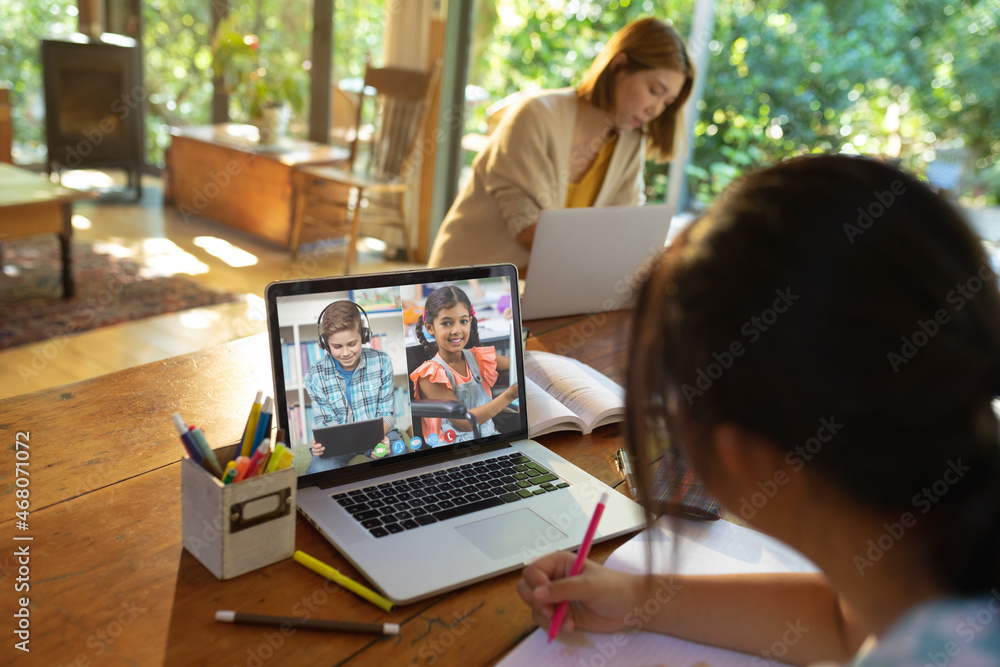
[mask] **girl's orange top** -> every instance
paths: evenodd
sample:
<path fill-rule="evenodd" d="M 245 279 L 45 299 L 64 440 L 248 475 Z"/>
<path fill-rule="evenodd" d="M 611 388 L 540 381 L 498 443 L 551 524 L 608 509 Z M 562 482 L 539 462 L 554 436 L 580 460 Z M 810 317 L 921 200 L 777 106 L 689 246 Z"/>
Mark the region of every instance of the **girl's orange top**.
<path fill-rule="evenodd" d="M 478 362 L 483 382 L 483 386 L 487 394 L 491 394 L 492 388 L 498 378 L 496 352 L 493 346 L 487 347 L 475 347 L 470 349 Z M 442 384 L 453 390 L 446 374 L 438 359 L 431 359 L 420 365 L 410 376 L 414 386 L 414 397 L 419 399 L 419 379 L 423 377 L 437 384 Z M 464 376 L 451 367 L 451 371 L 460 385 L 471 380 L 471 369 Z"/>
<path fill-rule="evenodd" d="M 495 347 L 475 347 L 470 349 L 479 365 L 484 390 L 488 396 L 492 394 L 492 388 L 498 378 L 496 355 Z M 438 359 L 431 359 L 420 365 L 410 376 L 414 386 L 414 398 L 420 399 L 419 384 L 419 378 L 425 378 L 434 383 L 446 386 L 454 391 L 443 367 Z M 441 433 L 441 418 L 422 418 L 421 423 L 425 438 L 429 433 Z M 472 380 L 472 372 L 469 368 L 464 376 L 459 373 L 452 367 L 451 370 L 458 384 L 464 384 Z M 470 408 L 479 406 L 466 406 Z"/>

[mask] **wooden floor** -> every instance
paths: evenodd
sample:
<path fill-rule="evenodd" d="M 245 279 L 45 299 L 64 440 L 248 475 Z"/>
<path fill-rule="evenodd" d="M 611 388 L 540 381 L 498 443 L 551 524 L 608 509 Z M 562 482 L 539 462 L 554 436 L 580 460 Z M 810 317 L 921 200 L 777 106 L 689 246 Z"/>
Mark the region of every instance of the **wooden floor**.
<path fill-rule="evenodd" d="M 183 311 L 85 332 L 54 342 L 41 342 L 0 352 L 0 398 L 32 392 L 197 350 L 267 330 L 262 296 L 265 286 L 273 280 L 341 274 L 347 246 L 320 249 L 302 254 L 293 263 L 287 250 L 272 246 L 229 228 L 199 219 L 184 220 L 174 208 L 162 206 L 162 188 L 158 179 L 145 179 L 141 203 L 83 203 L 74 207 L 74 238 L 100 244 L 100 249 L 128 255 L 152 271 L 164 274 L 181 273 L 207 286 L 247 294 L 245 301 Z M 358 273 L 417 267 L 413 264 L 385 261 L 381 253 L 359 249 Z M 102 173 L 70 173 L 84 181 L 75 184 L 71 178 L 64 181 L 66 185 L 106 184 Z"/>

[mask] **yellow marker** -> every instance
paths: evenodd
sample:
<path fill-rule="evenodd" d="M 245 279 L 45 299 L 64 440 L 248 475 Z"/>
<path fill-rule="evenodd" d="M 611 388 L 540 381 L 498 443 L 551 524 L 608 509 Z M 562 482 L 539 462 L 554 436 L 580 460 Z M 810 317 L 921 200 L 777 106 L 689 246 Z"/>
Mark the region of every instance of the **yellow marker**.
<path fill-rule="evenodd" d="M 345 576 L 335 569 L 298 549 L 294 554 L 294 560 L 317 573 L 363 598 L 387 612 L 391 611 L 394 607 L 394 603 L 375 592 Z"/>
<path fill-rule="evenodd" d="M 286 451 L 286 447 L 279 442 L 275 445 L 274 449 L 271 453 L 263 472 L 266 474 L 278 469 L 277 466 L 282 455 Z"/>
<path fill-rule="evenodd" d="M 280 470 L 289 467 L 293 464 L 294 454 L 290 449 L 286 449 L 282 454 L 277 463 L 275 467 L 276 470 Z"/>
<path fill-rule="evenodd" d="M 258 422 L 262 406 L 263 390 L 258 390 L 250 412 L 243 436 L 240 455 L 245 456 L 250 456 L 254 438 L 257 430 Z"/>

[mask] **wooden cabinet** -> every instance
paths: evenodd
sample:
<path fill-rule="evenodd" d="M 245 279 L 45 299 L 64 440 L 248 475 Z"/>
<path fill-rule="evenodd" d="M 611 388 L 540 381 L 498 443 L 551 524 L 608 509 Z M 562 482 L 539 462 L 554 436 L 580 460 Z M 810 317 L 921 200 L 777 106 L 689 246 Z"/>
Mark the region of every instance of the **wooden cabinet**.
<path fill-rule="evenodd" d="M 310 164 L 335 164 L 348 158 L 346 149 L 286 138 L 271 146 L 262 146 L 256 142 L 256 129 L 249 125 L 230 125 L 175 127 L 167 158 L 167 170 L 165 202 L 174 204 L 183 218 L 200 217 L 223 224 L 284 247 L 289 247 L 291 219 L 292 185 L 291 174 L 295 166 Z"/>

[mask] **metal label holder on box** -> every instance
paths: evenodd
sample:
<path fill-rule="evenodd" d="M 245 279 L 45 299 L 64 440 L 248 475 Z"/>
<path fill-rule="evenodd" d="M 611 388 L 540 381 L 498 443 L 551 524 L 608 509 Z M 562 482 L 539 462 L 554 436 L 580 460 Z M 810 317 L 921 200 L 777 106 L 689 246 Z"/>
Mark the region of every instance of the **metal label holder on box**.
<path fill-rule="evenodd" d="M 293 466 L 225 485 L 199 464 L 185 457 L 182 461 L 182 519 L 183 547 L 219 579 L 226 580 L 293 556 L 295 548 L 295 537 L 297 477 Z M 237 445 L 215 450 L 222 460 L 229 460 L 236 453 Z"/>

